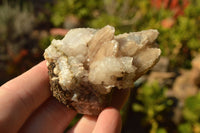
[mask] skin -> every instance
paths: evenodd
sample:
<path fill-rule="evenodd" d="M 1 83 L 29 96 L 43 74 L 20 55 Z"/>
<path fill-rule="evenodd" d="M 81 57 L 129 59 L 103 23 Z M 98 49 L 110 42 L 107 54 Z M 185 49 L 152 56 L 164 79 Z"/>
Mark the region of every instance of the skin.
<path fill-rule="evenodd" d="M 77 114 L 74 110 L 69 109 L 52 97 L 49 88 L 49 83 L 48 72 L 45 60 L 23 74 L 9 81 L 0 87 L 0 131 L 8 133 L 18 132 L 31 133 L 33 132 L 42 133 L 46 132 L 51 133 L 58 133 L 63 132 L 72 120 Z M 101 112 L 99 116 L 90 116 L 84 115 L 76 124 L 76 125 L 69 130 L 68 133 L 77 133 L 81 132 L 94 133 L 121 133 L 121 118 L 119 110 L 127 100 L 129 94 L 129 90 L 121 90 L 114 93 L 113 97 L 112 106 L 105 109 Z"/>

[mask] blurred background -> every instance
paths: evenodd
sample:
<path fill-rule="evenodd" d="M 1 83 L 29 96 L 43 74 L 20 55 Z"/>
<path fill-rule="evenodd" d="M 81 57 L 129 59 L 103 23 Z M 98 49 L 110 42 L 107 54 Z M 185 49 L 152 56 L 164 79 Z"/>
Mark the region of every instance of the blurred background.
<path fill-rule="evenodd" d="M 200 86 L 200 0 L 101 0 L 101 1 L 87 0 L 0 0 L 0 85 L 22 73 L 43 60 L 43 54 L 44 50 L 50 43 L 53 38 L 61 39 L 67 32 L 70 28 L 85 27 L 100 28 L 108 24 L 116 27 L 116 34 L 149 29 L 158 29 L 160 33 L 157 42 L 162 50 L 162 56 L 158 64 L 149 72 L 135 82 L 135 86 L 132 90 L 129 100 L 121 112 L 123 120 L 123 133 L 190 133 L 200 133 L 200 94 L 199 90 Z M 78 120 L 78 116 L 71 124 Z"/>

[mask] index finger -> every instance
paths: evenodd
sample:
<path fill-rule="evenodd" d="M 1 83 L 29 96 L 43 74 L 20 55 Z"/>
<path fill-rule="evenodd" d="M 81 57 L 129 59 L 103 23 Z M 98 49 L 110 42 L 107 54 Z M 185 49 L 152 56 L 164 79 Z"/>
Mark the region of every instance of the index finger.
<path fill-rule="evenodd" d="M 0 127 L 1 131 L 8 130 L 16 132 L 22 126 L 26 119 L 30 116 L 32 112 L 40 106 L 50 95 L 49 86 L 48 71 L 45 63 L 44 61 L 42 62 L 23 74 L 12 80 L 6 83 L 0 87 L 0 113 L 1 111 L 0 120 Z"/>

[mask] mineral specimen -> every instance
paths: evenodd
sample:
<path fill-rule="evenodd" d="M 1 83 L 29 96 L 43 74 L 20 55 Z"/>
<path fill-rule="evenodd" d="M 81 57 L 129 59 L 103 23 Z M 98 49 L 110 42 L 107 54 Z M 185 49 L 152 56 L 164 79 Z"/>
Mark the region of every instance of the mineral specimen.
<path fill-rule="evenodd" d="M 134 81 L 147 71 L 158 61 L 161 51 L 156 45 L 155 41 L 158 36 L 158 31 L 153 29 L 137 32 L 126 33 L 115 36 L 115 31 L 114 27 L 108 25 L 101 29 L 83 28 L 71 29 L 62 40 L 53 40 L 50 45 L 45 51 L 44 56 L 47 61 L 47 65 L 49 70 L 51 89 L 53 96 L 68 107 L 77 111 L 78 113 L 92 115 L 98 115 L 107 105 L 108 107 L 112 96 L 113 89 L 127 89 L 133 87 Z"/>

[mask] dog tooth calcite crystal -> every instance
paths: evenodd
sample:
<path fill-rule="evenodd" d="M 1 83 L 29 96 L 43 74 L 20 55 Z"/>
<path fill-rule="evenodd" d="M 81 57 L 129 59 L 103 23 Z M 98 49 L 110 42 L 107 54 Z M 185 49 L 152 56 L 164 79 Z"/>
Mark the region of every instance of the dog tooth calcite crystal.
<path fill-rule="evenodd" d="M 109 106 L 112 95 L 114 89 L 130 89 L 133 85 L 134 81 L 156 64 L 160 57 L 161 51 L 156 45 L 155 41 L 158 36 L 158 31 L 153 29 L 136 32 L 126 33 L 115 36 L 115 28 L 108 25 L 101 29 L 83 28 L 71 29 L 62 40 L 53 40 L 48 48 L 44 51 L 44 56 L 47 61 L 47 65 L 49 70 L 51 89 L 53 96 L 68 107 L 77 111 L 78 113 L 92 115 L 98 115 L 105 107 Z"/>

